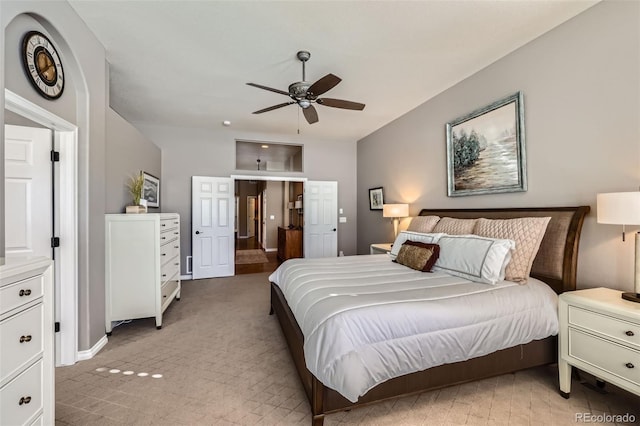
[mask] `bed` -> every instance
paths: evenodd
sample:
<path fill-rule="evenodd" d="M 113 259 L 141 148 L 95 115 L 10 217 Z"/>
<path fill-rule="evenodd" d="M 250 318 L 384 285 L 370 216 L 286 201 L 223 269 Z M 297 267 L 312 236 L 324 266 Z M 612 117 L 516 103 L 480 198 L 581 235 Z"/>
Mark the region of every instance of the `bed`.
<path fill-rule="evenodd" d="M 369 388 L 364 394 L 356 398 L 351 394 L 348 398 L 343 394 L 324 384 L 309 371 L 305 358 L 303 329 L 309 329 L 308 321 L 299 325 L 282 289 L 272 281 L 271 286 L 271 312 L 276 314 L 311 406 L 313 425 L 322 425 L 326 414 L 349 409 L 383 400 L 502 374 L 528 368 L 557 362 L 557 337 L 553 335 L 508 347 L 459 362 L 451 362 L 385 380 L 381 383 Z M 551 217 L 532 265 L 530 275 L 535 282 L 540 281 L 557 294 L 575 289 L 579 239 L 584 218 L 589 211 L 589 206 L 575 207 L 543 208 L 479 209 L 423 209 L 419 216 L 434 216 L 465 219 L 473 218 L 506 219 L 525 217 Z M 365 261 L 373 262 L 373 256 L 357 256 Z M 372 267 L 383 261 L 383 256 L 377 256 Z M 347 264 L 352 263 L 348 260 L 340 260 Z M 384 268 L 391 268 L 389 261 Z"/>

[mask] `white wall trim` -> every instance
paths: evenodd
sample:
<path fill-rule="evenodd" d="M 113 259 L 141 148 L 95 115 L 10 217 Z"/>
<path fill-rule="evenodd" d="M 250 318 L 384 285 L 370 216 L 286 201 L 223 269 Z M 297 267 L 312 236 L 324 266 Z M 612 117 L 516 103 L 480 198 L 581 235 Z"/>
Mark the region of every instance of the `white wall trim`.
<path fill-rule="evenodd" d="M 254 175 L 231 175 L 230 178 L 237 180 L 253 180 L 276 181 L 287 181 L 302 182 L 306 182 L 308 178 L 304 177 L 278 176 Z"/>
<path fill-rule="evenodd" d="M 55 190 L 58 195 L 55 215 L 58 235 L 61 240 L 61 245 L 57 252 L 54 264 L 56 280 L 55 288 L 57 292 L 55 309 L 56 321 L 61 321 L 61 331 L 56 334 L 56 365 L 73 365 L 77 360 L 78 334 L 78 299 L 77 295 L 78 281 L 78 239 L 77 235 L 78 223 L 77 163 L 78 131 L 77 126 L 18 95 L 5 88 L 5 108 L 19 115 L 54 131 L 55 148 L 60 151 L 61 159 L 58 168 L 59 182 L 56 182 Z"/>
<path fill-rule="evenodd" d="M 95 345 L 88 350 L 83 351 L 79 351 L 77 360 L 80 361 L 87 360 L 92 358 L 108 343 L 108 339 L 105 334 Z"/>
<path fill-rule="evenodd" d="M 267 248 L 263 250 L 266 252 L 273 252 L 277 251 L 277 248 Z"/>
<path fill-rule="evenodd" d="M 188 275 L 181 275 L 180 278 L 182 280 L 192 280 L 192 275 L 190 274 L 186 274 Z"/>

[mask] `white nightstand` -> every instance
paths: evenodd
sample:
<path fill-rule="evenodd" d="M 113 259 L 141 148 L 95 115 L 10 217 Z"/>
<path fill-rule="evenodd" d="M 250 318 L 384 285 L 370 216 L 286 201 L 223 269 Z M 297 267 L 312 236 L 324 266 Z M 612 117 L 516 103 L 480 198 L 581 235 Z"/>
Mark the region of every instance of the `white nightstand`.
<path fill-rule="evenodd" d="M 596 288 L 563 293 L 559 299 L 559 372 L 560 392 L 565 398 L 569 397 L 571 386 L 571 372 L 572 366 L 592 374 L 602 381 L 606 381 L 635 394 L 640 395 L 640 304 L 621 299 L 622 292 L 606 288 Z"/>
<path fill-rule="evenodd" d="M 370 254 L 385 254 L 390 252 L 391 250 L 392 243 L 376 243 L 370 245 Z"/>

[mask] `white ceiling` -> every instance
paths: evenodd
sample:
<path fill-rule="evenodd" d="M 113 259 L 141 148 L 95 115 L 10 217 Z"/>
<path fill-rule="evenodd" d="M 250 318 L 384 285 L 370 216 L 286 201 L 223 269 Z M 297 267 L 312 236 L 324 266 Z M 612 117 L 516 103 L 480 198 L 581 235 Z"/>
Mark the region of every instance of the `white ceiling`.
<path fill-rule="evenodd" d="M 87 1 L 70 0 L 72 6 L 105 47 L 110 65 L 110 94 L 112 107 L 130 122 L 184 127 L 217 128 L 227 119 L 237 131 L 265 134 L 297 134 L 298 126 L 302 138 L 337 140 L 358 140 L 594 4 L 599 0 L 565 0 L 355 1 Z M 316 106 L 320 122 L 309 126 L 296 104 L 255 116 L 253 111 L 288 101 L 287 96 L 247 86 L 247 81 L 287 91 L 289 83 L 302 80 L 301 63 L 295 58 L 298 50 L 308 50 L 312 54 L 306 68 L 307 80 L 312 82 L 331 72 L 344 80 L 324 96 L 366 103 L 364 112 Z"/>

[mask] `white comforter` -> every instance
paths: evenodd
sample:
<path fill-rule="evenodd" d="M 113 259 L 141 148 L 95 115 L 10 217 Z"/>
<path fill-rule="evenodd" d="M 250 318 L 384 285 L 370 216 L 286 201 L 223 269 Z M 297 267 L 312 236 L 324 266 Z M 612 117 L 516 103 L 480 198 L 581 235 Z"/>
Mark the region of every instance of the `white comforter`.
<path fill-rule="evenodd" d="M 379 383 L 398 376 L 440 365 L 470 359 L 499 350 L 558 334 L 557 296 L 546 284 L 531 278 L 526 286 L 504 281 L 494 286 L 470 281 L 441 272 L 425 273 L 394 263 L 386 255 L 366 255 L 320 259 L 292 259 L 283 263 L 268 279 L 280 287 L 304 335 L 304 351 L 307 369 L 325 385 L 334 389 L 353 402 Z"/>

